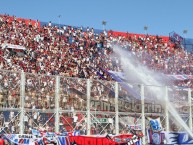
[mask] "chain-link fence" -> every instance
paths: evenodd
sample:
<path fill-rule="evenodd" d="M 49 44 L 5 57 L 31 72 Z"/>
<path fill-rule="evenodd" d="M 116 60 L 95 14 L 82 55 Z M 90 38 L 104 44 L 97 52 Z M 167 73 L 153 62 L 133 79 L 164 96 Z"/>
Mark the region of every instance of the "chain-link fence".
<path fill-rule="evenodd" d="M 61 76 L 51 76 L 8 71 L 0 69 L 0 131 L 6 133 L 25 133 L 30 134 L 30 128 L 33 129 L 61 132 L 65 131 L 69 132 L 73 132 L 76 130 L 80 130 L 81 134 L 93 135 L 112 134 L 129 133 L 131 129 L 142 130 L 144 134 L 149 127 L 148 117 L 160 117 L 163 129 L 167 131 L 183 131 L 184 127 L 180 123 L 178 116 L 183 120 L 185 125 L 192 129 L 192 94 L 190 88 L 181 88 L 169 86 L 149 86 L 141 84 L 130 84 L 105 81 L 63 77 Z M 170 107 L 174 108 L 175 112 Z"/>

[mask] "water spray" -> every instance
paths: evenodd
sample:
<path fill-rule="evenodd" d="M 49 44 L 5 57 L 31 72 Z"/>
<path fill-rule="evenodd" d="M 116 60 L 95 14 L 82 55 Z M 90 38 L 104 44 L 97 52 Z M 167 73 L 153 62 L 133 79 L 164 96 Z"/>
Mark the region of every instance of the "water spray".
<path fill-rule="evenodd" d="M 139 61 L 133 55 L 131 52 L 123 50 L 122 48 L 118 46 L 114 46 L 113 48 L 114 52 L 120 56 L 121 63 L 123 70 L 125 74 L 128 78 L 136 78 L 137 81 L 140 81 L 141 84 L 155 86 L 164 86 L 165 82 L 159 80 L 162 80 L 163 79 L 159 77 L 162 77 L 161 73 L 150 70 L 146 67 L 141 65 Z M 168 101 L 168 110 L 175 120 L 186 130 L 189 135 L 193 138 L 193 134 L 189 127 L 187 125 L 180 116 L 172 104 Z M 163 100 L 164 93 L 162 89 L 158 88 L 153 88 L 151 87 L 147 90 L 150 92 L 155 96 L 156 96 L 158 101 L 164 103 Z M 138 83 L 140 82 L 136 82 L 134 83 Z M 156 79 L 159 78 L 161 79 Z M 147 96 L 146 97 L 147 99 Z"/>

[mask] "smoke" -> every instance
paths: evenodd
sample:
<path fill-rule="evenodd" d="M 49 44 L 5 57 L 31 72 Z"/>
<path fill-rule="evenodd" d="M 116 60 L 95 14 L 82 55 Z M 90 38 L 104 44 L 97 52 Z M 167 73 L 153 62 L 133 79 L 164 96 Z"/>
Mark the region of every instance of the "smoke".
<path fill-rule="evenodd" d="M 156 97 L 156 100 L 163 105 L 164 105 L 165 101 L 164 97 L 165 95 L 165 91 L 164 93 L 163 88 L 166 84 L 166 80 L 164 78 L 163 80 L 163 75 L 160 73 L 149 69 L 140 63 L 136 56 L 130 52 L 122 49 L 122 48 L 118 46 L 114 46 L 113 49 L 113 50 L 117 56 L 118 55 L 121 62 L 121 66 L 128 80 L 135 84 L 143 84 L 146 86 L 155 86 L 153 87 L 146 87 L 145 92 L 151 92 L 152 95 Z M 193 137 L 193 135 L 190 129 L 189 128 L 180 116 L 172 104 L 169 101 L 167 102 L 168 106 L 168 110 L 169 112 L 178 123 L 181 126 L 188 132 L 191 137 Z M 145 99 L 150 100 L 153 98 L 147 98 L 150 96 L 145 96 Z"/>

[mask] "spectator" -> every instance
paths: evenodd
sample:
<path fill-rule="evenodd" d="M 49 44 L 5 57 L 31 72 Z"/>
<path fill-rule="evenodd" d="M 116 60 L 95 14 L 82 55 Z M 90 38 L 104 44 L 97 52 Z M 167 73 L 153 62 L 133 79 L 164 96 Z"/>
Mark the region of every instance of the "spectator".
<path fill-rule="evenodd" d="M 186 52 L 181 46 L 165 41 L 160 36 L 151 36 L 147 35 L 141 36 L 119 36 L 107 35 L 106 31 L 96 35 L 93 28 L 87 28 L 85 33 L 82 28 L 74 28 L 70 26 L 66 26 L 59 28 L 50 21 L 47 26 L 38 27 L 38 19 L 34 25 L 30 19 L 28 24 L 23 20 L 19 20 L 15 17 L 11 17 L 7 15 L 0 16 L 0 83 L 0 107 L 9 107 L 17 108 L 21 107 L 20 92 L 20 72 L 24 71 L 26 75 L 25 94 L 25 109 L 55 109 L 55 76 L 51 75 L 60 75 L 60 95 L 60 108 L 73 111 L 78 110 L 85 111 L 86 107 L 85 103 L 86 97 L 86 80 L 67 78 L 71 77 L 93 79 L 91 90 L 91 100 L 107 102 L 110 104 L 115 104 L 112 92 L 114 88 L 113 84 L 106 82 L 100 82 L 99 79 L 112 81 L 113 79 L 103 70 L 109 70 L 121 72 L 122 71 L 121 63 L 118 56 L 113 53 L 113 49 L 114 45 L 120 45 L 122 49 L 129 51 L 139 59 L 142 64 L 155 71 L 159 71 L 168 74 L 180 74 L 193 75 L 193 57 L 192 53 Z M 28 126 L 40 125 L 39 121 L 45 121 L 46 117 L 38 112 L 34 112 L 30 117 L 25 115 L 25 127 L 29 122 Z M 174 81 L 174 84 L 183 87 L 193 87 L 193 80 L 184 80 L 182 81 Z M 99 105 L 94 104 L 91 109 L 98 111 L 106 111 Z M 21 47 L 22 45 L 25 49 L 20 51 L 7 47 L 11 45 Z M 79 119 L 75 114 L 73 117 L 73 126 L 76 126 Z M 122 89 L 119 93 L 125 97 L 130 95 Z M 10 120 L 13 119 L 14 112 L 10 112 Z M 13 133 L 18 131 L 17 127 L 11 129 Z M 110 132 L 107 128 L 106 132 Z M 8 71 L 14 71 L 14 73 Z M 50 125 L 47 126 L 49 129 Z M 124 108 L 124 110 L 129 111 Z"/>

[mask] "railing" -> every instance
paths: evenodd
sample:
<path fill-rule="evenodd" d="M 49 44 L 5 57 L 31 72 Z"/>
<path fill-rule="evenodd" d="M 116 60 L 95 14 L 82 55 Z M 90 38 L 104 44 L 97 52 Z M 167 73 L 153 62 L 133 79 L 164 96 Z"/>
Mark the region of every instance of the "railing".
<path fill-rule="evenodd" d="M 145 129 L 149 127 L 149 122 L 145 119 L 148 117 L 160 117 L 163 129 L 168 131 L 175 130 L 184 130 L 180 125 L 176 123 L 175 117 L 173 117 L 168 107 L 168 103 L 170 101 L 191 130 L 192 128 L 192 96 L 191 89 L 181 89 L 169 86 L 150 86 L 139 84 L 128 84 L 140 94 L 141 100 L 135 99 L 120 83 L 105 81 L 76 78 L 72 78 L 60 76 L 51 76 L 9 71 L 5 70 L 0 70 L 0 122 L 1 132 L 8 133 L 31 133 L 30 128 L 42 130 L 46 130 L 60 132 L 65 131 L 72 132 L 78 129 L 83 134 L 91 135 L 96 134 L 103 134 L 107 133 L 112 134 L 128 133 L 129 131 L 128 125 L 134 125 L 141 124 L 143 133 L 145 134 Z M 153 90 L 160 89 L 163 93 L 163 102 L 156 98 L 156 94 L 151 92 L 152 88 Z"/>

